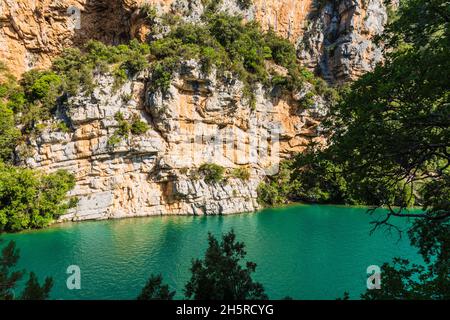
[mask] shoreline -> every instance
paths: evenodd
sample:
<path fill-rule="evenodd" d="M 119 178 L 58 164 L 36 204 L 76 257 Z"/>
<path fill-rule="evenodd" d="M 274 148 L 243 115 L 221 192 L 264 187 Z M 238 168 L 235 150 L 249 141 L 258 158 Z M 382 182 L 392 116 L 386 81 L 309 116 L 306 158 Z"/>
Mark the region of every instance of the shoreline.
<path fill-rule="evenodd" d="M 372 206 L 364 205 L 328 204 L 297 202 L 292 202 L 290 203 L 267 207 L 263 207 L 254 211 L 230 213 L 228 214 L 206 215 L 180 214 L 161 214 L 120 216 L 114 216 L 106 218 L 90 219 L 55 221 L 46 227 L 38 229 L 28 229 L 15 232 L 6 232 L 0 233 L 0 240 L 2 235 L 7 235 L 34 232 L 40 232 L 74 224 L 113 221 L 129 220 L 143 218 L 186 218 L 190 217 L 195 218 L 222 217 L 227 217 L 251 214 L 257 214 L 268 210 L 287 209 L 294 207 L 312 207 L 316 206 L 327 207 L 336 207 L 342 209 L 347 209 L 351 208 L 360 209 L 366 208 L 368 211 Z M 408 210 L 421 210 L 421 207 L 414 207 L 412 208 L 408 208 Z M 381 207 L 377 209 L 386 210 L 386 208 Z"/>

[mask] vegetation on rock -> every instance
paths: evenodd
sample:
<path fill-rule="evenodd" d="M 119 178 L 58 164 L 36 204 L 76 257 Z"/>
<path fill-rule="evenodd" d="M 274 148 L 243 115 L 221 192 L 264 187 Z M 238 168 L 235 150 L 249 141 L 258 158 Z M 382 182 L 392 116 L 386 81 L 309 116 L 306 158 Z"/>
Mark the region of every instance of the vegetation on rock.
<path fill-rule="evenodd" d="M 45 227 L 60 216 L 65 213 L 67 209 L 74 206 L 76 202 L 66 199 L 67 192 L 73 188 L 75 184 L 75 180 L 73 176 L 65 171 L 58 171 L 54 173 L 46 174 L 29 169 L 7 165 L 0 163 L 0 232 L 13 232 L 25 229 L 40 228 Z"/>
<path fill-rule="evenodd" d="M 231 175 L 235 178 L 245 181 L 248 181 L 250 178 L 251 174 L 249 168 L 245 167 L 239 167 L 232 170 Z"/>
<path fill-rule="evenodd" d="M 174 23 L 171 19 L 170 31 L 166 36 L 150 43 L 150 51 L 155 61 L 151 64 L 152 74 L 152 85 L 155 89 L 168 90 L 173 74 L 179 68 L 182 61 L 193 59 L 199 61 L 205 74 L 210 73 L 215 67 L 219 76 L 226 76 L 227 72 L 230 72 L 243 82 L 246 88 L 243 92 L 248 95 L 249 104 L 253 102 L 254 88 L 258 82 L 268 88 L 277 85 L 291 91 L 300 90 L 306 82 L 313 83 L 313 92 L 320 94 L 329 99 L 335 99 L 335 91 L 327 86 L 322 79 L 317 78 L 299 64 L 294 46 L 287 40 L 280 37 L 272 30 L 264 33 L 256 22 L 250 22 L 244 23 L 241 17 L 228 15 L 221 13 L 206 13 L 201 24 L 196 24 L 179 21 Z M 286 75 L 280 74 L 272 68 L 267 66 L 270 61 L 286 69 Z"/>
<path fill-rule="evenodd" d="M 224 174 L 225 170 L 222 166 L 212 163 L 203 163 L 199 168 L 199 172 L 203 175 L 205 182 L 210 183 L 216 183 L 221 182 L 224 178 Z"/>

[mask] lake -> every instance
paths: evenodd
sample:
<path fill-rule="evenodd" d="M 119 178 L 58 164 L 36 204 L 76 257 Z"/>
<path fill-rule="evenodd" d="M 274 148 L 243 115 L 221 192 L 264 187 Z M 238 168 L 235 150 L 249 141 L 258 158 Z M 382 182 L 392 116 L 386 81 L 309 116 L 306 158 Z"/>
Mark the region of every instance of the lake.
<path fill-rule="evenodd" d="M 247 259 L 258 264 L 254 279 L 262 283 L 271 299 L 278 299 L 288 296 L 298 299 L 334 299 L 341 296 L 347 290 L 353 300 L 366 289 L 367 267 L 371 265 L 381 265 L 397 255 L 415 262 L 422 262 L 415 248 L 411 247 L 405 233 L 401 239 L 398 234 L 380 230 L 370 236 L 371 223 L 376 217 L 366 213 L 366 209 L 340 206 L 295 205 L 286 207 L 264 210 L 260 212 L 228 216 L 216 216 L 202 217 L 184 216 L 172 217 L 168 216 L 60 224 L 43 230 L 4 235 L 2 239 L 15 240 L 21 252 L 19 267 L 36 272 L 41 281 L 48 275 L 53 277 L 55 282 L 51 295 L 51 299 L 135 299 L 151 273 L 162 273 L 166 282 L 177 291 L 177 298 L 182 298 L 182 289 L 189 278 L 189 270 L 192 258 L 202 257 L 207 245 L 207 232 L 218 236 L 234 228 L 238 240 L 246 243 Z M 69 265 L 78 265 L 81 271 L 81 290 L 68 290 L 66 284 L 67 276 L 66 271 Z M 407 228 L 411 221 L 404 219 L 392 219 L 402 230 Z"/>

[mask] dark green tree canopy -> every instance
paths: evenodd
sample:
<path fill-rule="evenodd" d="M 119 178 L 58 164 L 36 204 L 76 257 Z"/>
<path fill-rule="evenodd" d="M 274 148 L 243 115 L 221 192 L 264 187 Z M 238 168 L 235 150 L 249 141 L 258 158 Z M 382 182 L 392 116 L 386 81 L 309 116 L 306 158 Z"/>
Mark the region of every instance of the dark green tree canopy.
<path fill-rule="evenodd" d="M 241 264 L 241 260 L 246 257 L 245 244 L 236 241 L 236 234 L 231 230 L 228 234 L 224 234 L 220 242 L 210 233 L 208 237 L 208 247 L 203 260 L 197 259 L 193 261 L 191 269 L 192 275 L 190 280 L 185 287 L 185 294 L 188 299 L 203 300 L 251 300 L 268 299 L 263 287 L 259 282 L 254 282 L 251 276 L 254 272 L 256 268 L 256 264 L 252 262 L 246 262 L 244 268 Z"/>
<path fill-rule="evenodd" d="M 24 289 L 21 294 L 14 292 L 17 288 L 18 282 L 22 279 L 25 274 L 25 271 L 14 271 L 20 257 L 19 249 L 17 249 L 14 241 L 10 241 L 1 251 L 0 260 L 0 300 L 10 300 L 14 299 L 27 300 L 44 300 L 48 299 L 51 290 L 53 286 L 53 279 L 49 277 L 46 278 L 43 285 L 41 286 L 35 273 L 30 271 L 29 279 L 26 283 Z M 2 243 L 2 239 L 0 239 L 0 244 Z"/>
<path fill-rule="evenodd" d="M 175 291 L 170 291 L 169 286 L 164 284 L 163 283 L 163 279 L 161 274 L 157 275 L 151 275 L 146 284 L 137 298 L 137 300 L 172 300 L 176 293 Z"/>

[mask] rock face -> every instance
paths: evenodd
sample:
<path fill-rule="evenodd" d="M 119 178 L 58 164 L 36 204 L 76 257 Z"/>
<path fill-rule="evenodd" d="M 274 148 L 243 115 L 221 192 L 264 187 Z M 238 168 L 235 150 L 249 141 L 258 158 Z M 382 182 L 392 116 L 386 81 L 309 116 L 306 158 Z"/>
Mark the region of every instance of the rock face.
<path fill-rule="evenodd" d="M 352 80 L 373 69 L 382 59 L 382 49 L 374 44 L 373 37 L 381 34 L 387 21 L 387 9 L 381 0 L 346 0 L 336 1 L 326 1 L 319 7 L 315 8 L 314 17 L 306 27 L 304 33 L 299 42 L 298 50 L 299 58 L 312 68 L 316 68 L 321 76 L 332 83 Z"/>
<path fill-rule="evenodd" d="M 143 38 L 148 30 L 138 10 L 145 2 L 153 5 L 161 12 L 174 12 L 191 21 L 197 21 L 205 9 L 203 0 L 20 0 L 0 0 L 0 59 L 6 62 L 11 71 L 18 76 L 33 67 L 45 67 L 49 65 L 52 58 L 61 52 L 64 48 L 72 46 L 81 46 L 89 39 L 100 40 L 109 44 L 115 44 L 125 42 L 134 37 Z M 265 29 L 272 28 L 298 46 L 299 57 L 311 68 L 316 70 L 330 82 L 341 82 L 356 78 L 373 67 L 381 58 L 381 52 L 372 42 L 373 36 L 382 32 L 387 19 L 386 8 L 382 0 L 253 0 L 250 8 L 242 8 L 236 0 L 222 0 L 219 10 L 235 14 L 241 14 L 248 20 L 257 19 Z"/>
<path fill-rule="evenodd" d="M 61 219 L 74 220 L 99 219 L 166 214 L 225 214 L 258 210 L 257 187 L 263 178 L 276 172 L 278 162 L 293 152 L 301 152 L 313 141 L 320 141 L 319 122 L 326 107 L 320 97 L 314 97 L 315 103 L 306 108 L 301 101 L 306 92 L 289 94 L 277 91 L 265 92 L 260 87 L 253 109 L 243 93 L 243 84 L 237 79 L 225 76 L 217 77 L 214 72 L 207 76 L 202 75 L 196 61 L 185 61 L 167 91 L 152 89 L 150 75 L 144 72 L 117 90 L 113 90 L 113 76 L 104 75 L 97 78 L 98 86 L 91 95 L 81 94 L 70 98 L 67 104 L 59 107 L 56 121 L 65 121 L 71 128 L 70 132 L 55 132 L 55 123 L 47 123 L 48 128 L 31 142 L 27 155 L 21 159 L 26 165 L 49 172 L 59 169 L 66 169 L 76 175 L 77 184 L 71 195 L 79 197 L 78 206 Z M 148 124 L 150 128 L 145 134 L 130 134 L 114 146 L 109 143 L 119 124 L 115 116 L 120 111 L 126 121 L 134 121 L 138 118 Z M 210 183 L 197 169 L 206 162 L 221 165 L 226 169 L 224 181 Z M 243 181 L 232 173 L 237 167 L 251 172 L 249 180 Z"/>

